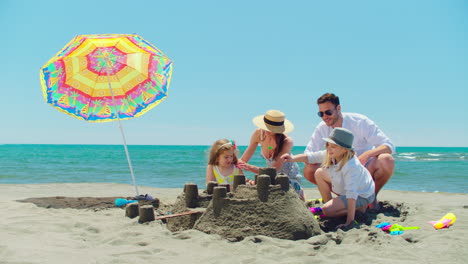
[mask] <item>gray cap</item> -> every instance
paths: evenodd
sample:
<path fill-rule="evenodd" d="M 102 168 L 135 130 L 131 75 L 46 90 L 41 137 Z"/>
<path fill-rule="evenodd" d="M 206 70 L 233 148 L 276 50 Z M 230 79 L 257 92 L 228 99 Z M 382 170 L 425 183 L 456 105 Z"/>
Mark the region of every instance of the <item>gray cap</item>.
<path fill-rule="evenodd" d="M 352 149 L 352 146 L 354 137 L 351 131 L 344 128 L 338 127 L 333 129 L 328 138 L 323 138 L 323 140 L 327 141 L 327 142 L 335 144 L 347 149 Z"/>

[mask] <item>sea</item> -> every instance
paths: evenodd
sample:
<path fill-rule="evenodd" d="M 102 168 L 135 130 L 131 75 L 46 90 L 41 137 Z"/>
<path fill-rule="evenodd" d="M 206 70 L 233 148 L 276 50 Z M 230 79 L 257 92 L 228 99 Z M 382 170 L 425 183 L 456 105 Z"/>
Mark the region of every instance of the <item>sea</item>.
<path fill-rule="evenodd" d="M 64 145 L 22 144 L 6 144 L 0 146 L 0 184 L 72 183 L 112 183 L 133 184 L 124 147 L 120 145 Z M 424 192 L 468 193 L 468 147 L 397 147 L 395 170 L 393 176 L 383 189 Z M 165 188 L 182 188 L 185 183 L 195 183 L 202 189 L 205 185 L 205 171 L 208 158 L 209 146 L 129 145 L 128 151 L 137 185 Z M 261 157 L 258 149 L 249 163 L 261 167 L 267 165 Z M 303 153 L 305 146 L 297 146 L 292 150 L 293 154 Z M 316 188 L 313 184 L 303 179 L 303 188 Z M 253 173 L 246 172 L 246 177 L 254 179 Z M 239 146 L 239 150 L 242 154 L 247 146 Z M 303 164 L 299 163 L 299 167 L 303 168 Z"/>

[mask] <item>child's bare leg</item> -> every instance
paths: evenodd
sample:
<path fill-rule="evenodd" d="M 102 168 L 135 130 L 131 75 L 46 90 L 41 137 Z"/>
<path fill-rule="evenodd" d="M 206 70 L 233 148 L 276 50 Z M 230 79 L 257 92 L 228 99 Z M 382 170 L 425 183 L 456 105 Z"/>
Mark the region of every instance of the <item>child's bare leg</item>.
<path fill-rule="evenodd" d="M 316 170 L 315 175 L 315 179 L 317 183 L 317 185 L 323 201 L 323 203 L 326 203 L 331 200 L 332 197 L 331 192 L 331 179 L 329 175 L 328 171 L 325 170 L 321 168 L 320 168 Z"/>
<path fill-rule="evenodd" d="M 322 209 L 325 216 L 330 217 L 336 217 L 340 216 L 347 215 L 348 211 L 345 207 L 344 202 L 338 197 L 334 197 L 336 198 L 332 199 L 324 205 Z"/>

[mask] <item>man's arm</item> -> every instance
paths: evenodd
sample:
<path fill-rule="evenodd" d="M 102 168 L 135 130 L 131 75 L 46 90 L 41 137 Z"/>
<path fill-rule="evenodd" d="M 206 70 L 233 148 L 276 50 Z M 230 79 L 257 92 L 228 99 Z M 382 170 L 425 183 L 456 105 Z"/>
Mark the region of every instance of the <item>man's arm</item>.
<path fill-rule="evenodd" d="M 361 164 L 365 165 L 369 160 L 372 157 L 376 157 L 384 153 L 392 154 L 392 151 L 389 146 L 385 145 L 381 145 L 373 149 L 367 151 L 361 154 L 358 158 L 361 163 Z"/>
<path fill-rule="evenodd" d="M 395 154 L 396 150 L 394 145 L 388 136 L 371 120 L 367 117 L 366 122 L 363 123 L 364 127 L 359 128 L 365 130 L 366 140 L 367 142 L 375 147 L 373 150 L 368 151 L 368 157 L 376 157 L 382 153 Z"/>

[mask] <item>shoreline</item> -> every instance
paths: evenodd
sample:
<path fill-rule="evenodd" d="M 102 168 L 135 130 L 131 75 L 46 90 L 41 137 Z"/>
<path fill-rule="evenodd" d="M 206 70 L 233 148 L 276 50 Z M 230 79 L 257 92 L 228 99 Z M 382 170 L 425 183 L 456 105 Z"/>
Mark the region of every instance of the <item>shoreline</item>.
<path fill-rule="evenodd" d="M 113 195 L 126 196 L 135 196 L 134 186 L 130 184 L 109 182 L 54 182 L 42 183 L 0 183 L 0 187 L 5 186 L 13 186 L 17 185 L 19 186 L 23 185 L 26 186 L 30 185 L 37 186 L 41 185 L 46 186 L 56 186 L 56 188 L 62 187 L 63 189 L 67 185 L 85 185 L 89 184 L 94 185 L 111 185 L 119 190 L 123 191 L 123 194 L 115 194 Z M 386 192 L 418 193 L 437 194 L 455 194 L 468 195 L 468 193 L 460 192 L 429 191 L 397 190 L 399 189 L 387 189 L 383 188 L 378 196 Z M 158 192 L 165 192 L 165 190 L 178 190 L 183 191 L 183 184 L 181 184 L 182 187 L 157 187 L 142 185 L 138 185 L 138 188 L 141 195 L 147 193 L 140 190 L 143 190 L 150 190 Z M 311 193 L 314 196 L 312 197 L 307 196 L 307 199 L 314 198 L 320 198 L 320 194 L 317 188 L 311 188 L 307 186 L 302 188 L 307 192 Z M 205 186 L 199 186 L 199 190 L 202 191 Z M 119 187 L 121 186 L 130 186 L 129 190 L 126 190 L 127 187 Z M 71 196 L 66 193 L 62 196 Z M 98 193 L 95 197 L 101 196 Z M 109 193 L 118 193 L 110 191 Z M 56 190 L 60 193 L 63 191 Z M 311 183 L 307 183 L 308 185 L 312 185 Z M 61 195 L 53 195 L 55 196 L 59 196 Z"/>
<path fill-rule="evenodd" d="M 0 231 L 0 258 L 7 263 L 134 263 L 138 261 L 177 262 L 262 263 L 266 261 L 274 263 L 303 263 L 313 261 L 321 263 L 335 263 L 342 260 L 351 263 L 373 262 L 378 263 L 464 263 L 468 257 L 465 247 L 468 241 L 468 194 L 415 192 L 407 191 L 382 190 L 379 196 L 379 201 L 385 201 L 403 208 L 405 212 L 398 217 L 379 213 L 370 225 L 363 225 L 345 232 L 341 230 L 328 232 L 305 240 L 292 241 L 260 236 L 249 237 L 239 242 L 230 242 L 216 235 L 211 235 L 195 230 L 189 230 L 171 233 L 160 220 L 138 225 L 137 220 L 125 217 L 125 210 L 118 208 L 100 210 L 84 209 L 50 209 L 39 207 L 31 203 L 22 203 L 15 200 L 37 197 L 63 196 L 68 197 L 92 197 L 133 196 L 134 190 L 133 185 L 101 183 L 56 183 L 54 184 L 1 184 L 0 203 L 3 227 Z M 139 186 L 140 192 L 149 194 L 165 203 L 173 203 L 183 188 L 160 188 Z M 407 230 L 401 235 L 392 236 L 374 226 L 383 222 L 399 223 L 403 226 L 420 226 L 419 230 Z M 436 230 L 426 222 L 438 220 L 449 211 L 457 215 L 457 222 L 449 228 Z M 318 189 L 306 188 L 305 192 L 308 198 L 319 198 Z"/>

